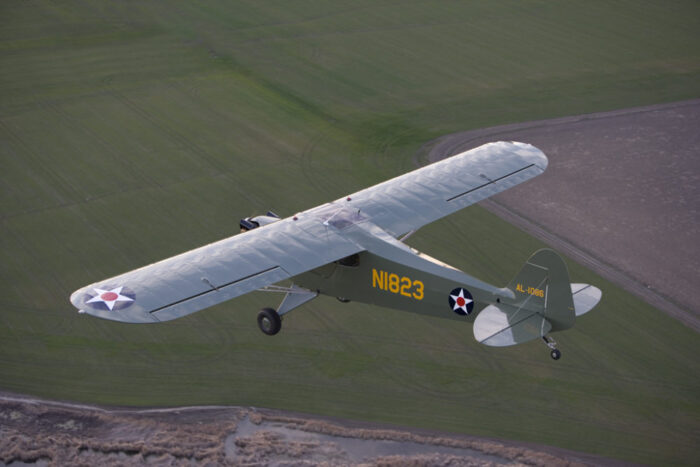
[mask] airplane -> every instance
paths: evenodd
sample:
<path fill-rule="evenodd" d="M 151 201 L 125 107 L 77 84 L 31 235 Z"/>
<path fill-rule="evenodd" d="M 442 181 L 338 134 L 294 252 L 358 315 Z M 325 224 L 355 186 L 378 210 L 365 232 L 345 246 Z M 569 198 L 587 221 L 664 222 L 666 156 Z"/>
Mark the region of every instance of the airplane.
<path fill-rule="evenodd" d="M 510 346 L 541 338 L 548 347 L 552 358 L 558 360 L 562 355 L 550 333 L 571 329 L 577 318 L 594 308 L 602 298 L 601 290 L 589 284 L 570 283 L 567 266 L 559 255 L 550 249 L 540 249 L 527 260 L 518 274 L 504 287 L 493 286 L 408 246 L 405 242 L 418 228 L 541 174 L 549 164 L 546 155 L 534 146 L 517 142 L 493 142 L 450 157 L 328 203 L 282 219 L 274 213 L 241 219 L 241 233 L 141 268 L 86 286 L 74 292 L 69 299 L 79 312 L 106 319 L 130 323 L 158 323 L 178 318 L 256 290 L 286 293 L 278 308 L 262 308 L 256 320 L 263 334 L 276 335 L 289 312 L 323 294 L 344 302 L 352 301 L 473 323 L 473 334 L 477 342 L 491 346 Z"/>

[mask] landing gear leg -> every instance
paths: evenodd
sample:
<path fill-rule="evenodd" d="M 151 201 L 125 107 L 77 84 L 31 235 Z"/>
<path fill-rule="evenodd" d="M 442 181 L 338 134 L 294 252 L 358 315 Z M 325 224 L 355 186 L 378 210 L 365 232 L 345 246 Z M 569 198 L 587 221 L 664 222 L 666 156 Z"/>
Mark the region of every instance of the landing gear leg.
<path fill-rule="evenodd" d="M 550 355 L 552 359 L 557 360 L 561 358 L 561 351 L 556 348 L 556 341 L 550 337 L 544 336 L 542 338 L 545 343 L 551 350 Z"/>
<path fill-rule="evenodd" d="M 259 289 L 260 291 L 275 292 L 286 292 L 285 297 L 277 310 L 270 308 L 263 308 L 259 313 L 257 319 L 260 330 L 267 335 L 276 335 L 281 329 L 282 316 L 297 307 L 316 297 L 318 293 L 297 286 L 292 283 L 291 287 L 269 286 Z"/>

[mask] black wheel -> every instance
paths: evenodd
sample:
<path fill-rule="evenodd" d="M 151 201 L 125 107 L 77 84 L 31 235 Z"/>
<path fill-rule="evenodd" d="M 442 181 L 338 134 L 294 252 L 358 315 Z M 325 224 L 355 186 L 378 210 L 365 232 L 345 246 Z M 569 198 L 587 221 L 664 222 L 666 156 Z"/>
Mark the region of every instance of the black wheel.
<path fill-rule="evenodd" d="M 263 308 L 259 313 L 257 319 L 258 324 L 262 332 L 268 335 L 274 335 L 278 333 L 281 328 L 281 318 L 275 310 L 271 308 Z"/>
<path fill-rule="evenodd" d="M 561 355 L 561 352 L 557 349 L 553 349 L 550 354 L 552 359 L 556 360 L 560 359 Z"/>

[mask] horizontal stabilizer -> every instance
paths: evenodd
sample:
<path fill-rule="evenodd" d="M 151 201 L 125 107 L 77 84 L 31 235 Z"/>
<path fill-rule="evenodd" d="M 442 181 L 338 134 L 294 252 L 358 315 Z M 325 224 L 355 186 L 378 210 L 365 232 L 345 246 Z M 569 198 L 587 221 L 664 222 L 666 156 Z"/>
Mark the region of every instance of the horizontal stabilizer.
<path fill-rule="evenodd" d="M 596 287 L 588 284 L 572 283 L 571 285 L 571 289 L 573 296 L 574 307 L 576 316 L 580 316 L 588 312 L 598 304 L 602 296 L 602 291 Z"/>
<path fill-rule="evenodd" d="M 473 327 L 474 337 L 480 343 L 491 346 L 509 346 L 523 343 L 546 335 L 550 330 L 552 326 L 543 316 L 538 313 L 519 309 L 502 303 L 498 305 L 490 305 L 483 309 L 476 318 Z"/>

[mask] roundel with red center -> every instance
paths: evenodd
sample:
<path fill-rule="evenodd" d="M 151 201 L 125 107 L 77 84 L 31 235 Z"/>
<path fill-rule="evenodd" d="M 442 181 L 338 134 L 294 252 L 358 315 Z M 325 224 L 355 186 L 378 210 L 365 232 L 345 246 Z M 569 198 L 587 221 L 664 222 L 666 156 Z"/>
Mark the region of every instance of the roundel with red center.
<path fill-rule="evenodd" d="M 95 309 L 112 311 L 126 308 L 132 305 L 135 301 L 136 295 L 132 290 L 125 286 L 120 286 L 116 287 L 106 287 L 102 288 L 94 287 L 91 292 L 87 293 L 84 300 L 86 305 Z"/>
<path fill-rule="evenodd" d="M 461 288 L 455 288 L 449 295 L 449 304 L 453 312 L 463 316 L 469 315 L 473 311 L 474 305 L 474 301 L 472 295 L 467 289 Z"/>

